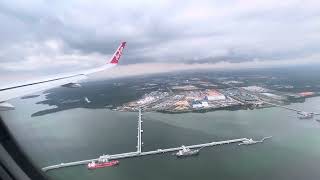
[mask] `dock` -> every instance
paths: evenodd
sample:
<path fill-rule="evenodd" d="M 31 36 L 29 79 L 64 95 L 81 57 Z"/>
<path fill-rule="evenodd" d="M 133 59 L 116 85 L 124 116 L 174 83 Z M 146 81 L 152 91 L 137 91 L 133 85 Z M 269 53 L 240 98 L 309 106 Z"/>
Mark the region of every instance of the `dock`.
<path fill-rule="evenodd" d="M 131 152 L 118 154 L 110 155 L 106 155 L 104 156 L 110 160 L 111 160 L 137 157 L 149 155 L 153 155 L 158 154 L 172 152 L 177 151 L 181 149 L 181 147 L 173 147 L 175 148 L 160 149 L 152 151 L 140 152 Z M 190 149 L 207 147 L 221 145 L 235 143 L 239 143 L 249 139 L 245 138 L 241 138 L 239 139 L 235 139 L 222 141 L 200 144 L 185 146 L 186 147 Z M 43 171 L 46 171 L 59 168 L 66 167 L 74 166 L 78 165 L 87 164 L 93 161 L 96 161 L 100 158 L 94 158 L 96 159 L 91 159 L 79 161 L 65 163 L 49 166 L 42 168 Z"/>
<path fill-rule="evenodd" d="M 47 171 L 55 169 L 67 167 L 80 165 L 87 164 L 91 162 L 101 160 L 101 159 L 112 160 L 137 157 L 151 155 L 166 153 L 177 151 L 181 150 L 181 146 L 177 147 L 162 149 L 158 149 L 156 150 L 143 152 L 142 149 L 143 142 L 142 141 L 142 135 L 143 131 L 142 126 L 142 114 L 141 109 L 139 109 L 138 126 L 137 131 L 138 129 L 137 138 L 137 151 L 110 155 L 103 155 L 98 158 L 71 162 L 63 163 L 58 164 L 49 166 L 42 168 L 42 171 L 46 172 Z M 221 145 L 236 143 L 242 143 L 247 141 L 250 139 L 244 138 L 241 138 L 237 139 L 233 139 L 229 140 L 205 143 L 185 146 L 185 147 L 190 149 L 199 148 L 210 147 L 214 146 Z"/>
<path fill-rule="evenodd" d="M 299 114 L 306 115 L 310 114 L 311 115 L 320 115 L 320 113 L 312 112 L 307 112 L 300 110 L 296 109 L 281 105 L 276 104 L 269 102 L 260 100 L 263 102 L 263 103 L 271 105 L 277 107 L 283 108 L 288 110 L 297 112 Z"/>
<path fill-rule="evenodd" d="M 298 112 L 303 112 L 300 110 L 296 109 L 281 105 L 280 105 L 273 103 L 265 101 L 260 100 L 264 103 L 267 104 L 268 104 L 272 106 L 274 106 L 282 108 L 293 111 Z"/>
<path fill-rule="evenodd" d="M 138 123 L 138 131 L 137 135 L 138 133 L 137 137 L 138 141 L 137 139 L 137 152 L 140 153 L 141 153 L 142 149 L 142 143 L 143 145 L 142 140 L 142 132 L 143 134 L 142 125 L 142 112 L 141 108 L 139 108 Z"/>

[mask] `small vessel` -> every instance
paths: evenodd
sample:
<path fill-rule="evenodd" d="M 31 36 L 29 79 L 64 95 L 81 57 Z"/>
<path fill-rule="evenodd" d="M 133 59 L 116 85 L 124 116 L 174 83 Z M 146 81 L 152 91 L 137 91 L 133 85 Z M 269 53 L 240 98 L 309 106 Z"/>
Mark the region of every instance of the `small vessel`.
<path fill-rule="evenodd" d="M 302 115 L 297 118 L 301 119 L 312 119 L 313 117 L 313 115 L 309 114 L 307 115 Z"/>
<path fill-rule="evenodd" d="M 237 145 L 250 145 L 258 143 L 263 143 L 263 141 L 267 139 L 272 138 L 272 136 L 267 136 L 269 137 L 265 137 L 262 139 L 257 141 L 252 139 L 253 138 L 243 140 L 242 142 Z"/>
<path fill-rule="evenodd" d="M 115 166 L 119 164 L 119 161 L 117 160 L 111 160 L 113 161 L 99 162 L 92 161 L 92 162 L 88 164 L 88 169 L 95 169 L 99 168 L 108 167 Z"/>
<path fill-rule="evenodd" d="M 300 119 L 312 119 L 314 117 L 314 113 L 304 112 L 299 112 L 296 114 L 300 115 L 297 117 Z"/>
<path fill-rule="evenodd" d="M 196 150 L 192 150 L 184 146 L 181 147 L 182 149 L 178 151 L 175 155 L 178 157 L 182 157 L 187 156 L 197 155 L 199 154 L 199 150 L 198 149 Z"/>
<path fill-rule="evenodd" d="M 263 141 L 255 141 L 252 139 L 245 139 L 247 140 L 243 140 L 242 143 L 237 144 L 240 145 L 248 145 L 255 144 Z"/>

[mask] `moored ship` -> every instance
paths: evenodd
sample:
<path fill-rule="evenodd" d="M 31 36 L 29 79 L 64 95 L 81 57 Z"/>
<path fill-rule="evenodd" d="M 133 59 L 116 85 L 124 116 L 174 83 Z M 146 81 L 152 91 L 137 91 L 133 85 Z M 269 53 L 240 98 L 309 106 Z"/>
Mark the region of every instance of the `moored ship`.
<path fill-rule="evenodd" d="M 88 169 L 95 169 L 99 168 L 108 167 L 115 166 L 119 164 L 119 161 L 117 160 L 111 160 L 113 161 L 99 162 L 92 161 L 92 162 L 88 164 Z"/>
<path fill-rule="evenodd" d="M 190 156 L 197 155 L 199 154 L 199 150 L 198 149 L 196 150 L 192 150 L 184 146 L 180 147 L 183 148 L 177 152 L 176 155 L 177 157 L 181 157 Z"/>

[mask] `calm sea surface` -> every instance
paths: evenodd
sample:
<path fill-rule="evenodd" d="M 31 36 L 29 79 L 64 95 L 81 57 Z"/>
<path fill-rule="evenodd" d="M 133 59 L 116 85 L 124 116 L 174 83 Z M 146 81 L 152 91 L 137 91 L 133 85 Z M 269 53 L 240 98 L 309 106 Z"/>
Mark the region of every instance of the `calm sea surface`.
<path fill-rule="evenodd" d="M 146 180 L 182 179 L 186 180 L 205 179 L 233 179 L 242 180 L 255 179 L 264 180 L 277 179 L 286 180 L 301 179 L 316 180 L 320 179 L 320 123 L 314 120 L 299 120 L 294 112 L 278 108 L 268 108 L 266 109 L 230 111 L 219 111 L 204 113 L 170 114 L 154 113 L 144 113 L 143 133 L 144 150 L 151 150 L 200 143 L 246 137 L 247 138 L 259 139 L 265 136 L 274 136 L 263 143 L 250 146 L 226 145 L 202 149 L 199 156 L 182 159 L 177 159 L 170 154 L 148 156 L 144 157 L 120 160 L 120 166 L 113 168 L 104 168 L 91 171 L 87 170 L 86 166 L 78 166 L 53 170 L 46 173 L 49 179 L 66 180 L 74 179 L 79 180 L 83 179 Z M 51 108 L 49 106 L 34 104 L 44 98 L 42 96 L 35 98 L 22 100 L 18 99 L 12 101 L 18 108 L 14 111 L 4 112 L 2 116 L 20 145 L 38 168 L 46 166 L 65 162 L 95 158 L 103 154 L 110 154 L 135 151 L 136 137 L 137 113 L 117 112 L 104 109 L 85 109 L 81 108 L 68 110 L 31 118 L 31 114 L 43 109 Z M 307 99 L 305 103 L 292 104 L 290 107 L 311 111 L 320 112 L 320 97 Z"/>

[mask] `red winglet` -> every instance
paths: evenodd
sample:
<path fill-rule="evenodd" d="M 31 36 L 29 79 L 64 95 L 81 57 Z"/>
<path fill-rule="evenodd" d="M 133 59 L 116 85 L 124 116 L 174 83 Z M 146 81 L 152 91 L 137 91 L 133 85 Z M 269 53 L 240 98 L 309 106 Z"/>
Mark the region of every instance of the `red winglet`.
<path fill-rule="evenodd" d="M 122 42 L 112 57 L 111 61 L 109 62 L 112 64 L 118 64 L 120 58 L 122 54 L 122 52 L 126 44 L 126 42 Z"/>

